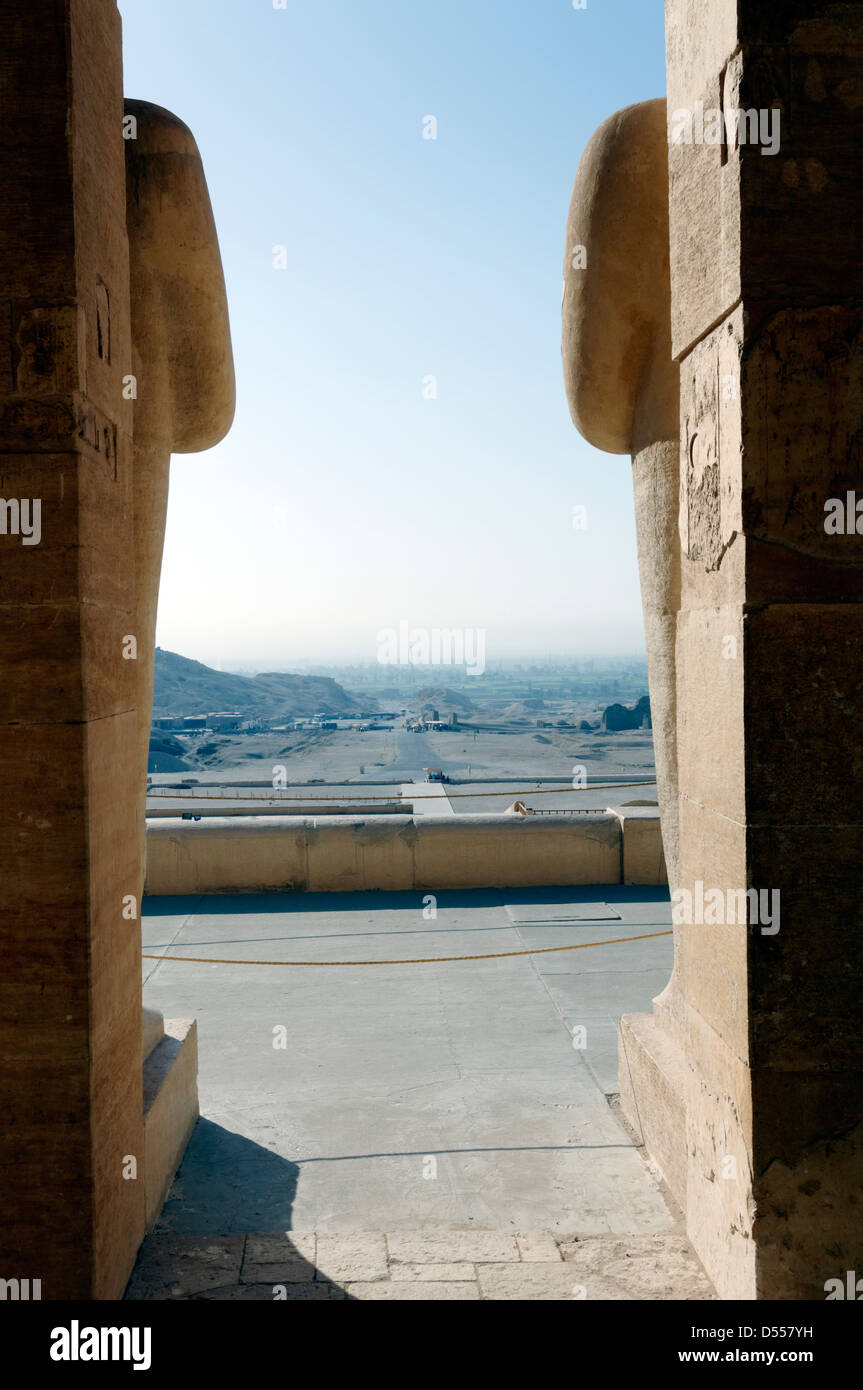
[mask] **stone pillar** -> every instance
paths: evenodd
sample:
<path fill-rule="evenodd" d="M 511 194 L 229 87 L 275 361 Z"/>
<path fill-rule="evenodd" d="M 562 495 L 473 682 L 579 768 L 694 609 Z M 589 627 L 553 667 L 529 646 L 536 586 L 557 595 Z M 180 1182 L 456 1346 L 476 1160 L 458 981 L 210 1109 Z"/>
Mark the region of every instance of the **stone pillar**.
<path fill-rule="evenodd" d="M 150 102 L 126 99 L 129 138 L 125 142 L 127 177 L 126 203 L 131 266 L 132 367 L 135 395 L 134 434 L 135 596 L 139 653 L 137 664 L 138 749 L 135 783 L 138 810 L 142 877 L 146 854 L 146 778 L 153 698 L 156 617 L 167 509 L 171 453 L 200 452 L 213 446 L 228 432 L 235 409 L 235 384 L 226 294 L 218 240 L 201 158 L 192 131 L 172 113 Z"/>
<path fill-rule="evenodd" d="M 192 133 L 175 115 L 149 102 L 126 100 L 126 211 L 131 267 L 132 370 L 135 396 L 133 494 L 135 558 L 137 748 L 132 793 L 136 804 L 140 863 L 139 891 L 143 894 L 146 853 L 146 778 L 153 698 L 156 619 L 172 452 L 197 452 L 213 446 L 228 431 L 234 414 L 235 391 L 227 302 L 218 241 L 201 158 Z M 158 1214 L 197 1117 L 195 1029 L 188 1020 L 163 1020 L 158 1011 L 143 1009 L 143 1035 L 147 1224 Z"/>
<path fill-rule="evenodd" d="M 682 1201 L 690 1237 L 722 1296 L 765 1299 L 824 1298 L 826 1282 L 858 1267 L 863 1243 L 863 1069 L 861 1065 L 861 905 L 858 887 L 863 799 L 860 759 L 863 540 L 854 523 L 842 535 L 824 528 L 830 501 L 861 490 L 861 383 L 863 288 L 859 242 L 863 6 L 802 0 L 667 0 L 672 352 L 680 368 L 680 535 L 683 554 L 676 654 L 680 856 L 677 913 L 675 978 L 650 1015 L 629 1016 L 621 1027 L 621 1094 L 625 1109 Z M 738 921 L 740 890 L 764 893 Z M 701 913 L 698 898 L 719 889 Z"/>
<path fill-rule="evenodd" d="M 631 454 L 638 551 L 662 835 L 669 882 L 676 885 L 678 856 L 678 811 L 675 662 L 676 618 L 680 593 L 680 545 L 677 533 L 679 384 L 677 367 L 671 358 L 666 107 L 664 98 L 627 107 L 606 120 L 593 135 L 579 163 L 568 220 L 564 268 L 563 365 L 568 398 L 575 427 L 594 445 L 608 452 Z"/>
<path fill-rule="evenodd" d="M 0 1277 L 42 1278 L 42 1298 L 114 1298 L 121 1294 L 144 1229 L 144 1181 L 129 1175 L 142 1158 L 140 918 L 124 916 L 124 897 L 140 893 L 134 797 L 136 662 L 123 659 L 124 637 L 135 633 L 131 413 L 121 380 L 131 369 L 128 247 L 126 233 L 120 21 L 114 0 L 57 0 L 2 9 L 0 33 L 4 117 L 0 127 L 0 284 L 3 348 L 0 358 L 0 494 L 7 504 L 0 544 L 0 905 L 4 956 L 0 996 L 0 1184 L 4 1194 L 0 1238 Z M 40 506 L 41 537 L 32 545 L 21 534 L 10 501 Z"/>

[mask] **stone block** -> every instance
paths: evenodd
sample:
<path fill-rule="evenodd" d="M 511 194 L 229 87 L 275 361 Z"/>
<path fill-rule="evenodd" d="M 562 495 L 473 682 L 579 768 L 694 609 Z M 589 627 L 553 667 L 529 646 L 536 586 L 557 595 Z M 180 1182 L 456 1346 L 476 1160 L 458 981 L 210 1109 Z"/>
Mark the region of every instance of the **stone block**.
<path fill-rule="evenodd" d="M 251 1235 L 247 1237 L 241 1278 L 241 1282 L 249 1284 L 284 1283 L 301 1284 L 314 1281 L 316 1274 L 316 1233 L 300 1233 L 286 1232 L 284 1236 Z"/>
<path fill-rule="evenodd" d="M 345 1290 L 348 1298 L 369 1301 L 479 1301 L 479 1291 L 475 1282 L 426 1282 L 388 1281 L 375 1283 L 348 1283 Z"/>
<path fill-rule="evenodd" d="M 146 1188 L 146 1223 L 149 1230 L 158 1217 L 198 1117 L 197 1074 L 197 1028 L 194 1020 L 165 1020 L 163 1038 L 144 1062 L 144 1173 Z"/>
<path fill-rule="evenodd" d="M 623 861 L 622 882 L 628 885 L 660 885 L 668 882 L 663 846 L 663 837 L 658 808 L 611 808 L 620 821 L 623 846 Z"/>
<path fill-rule="evenodd" d="M 386 1238 L 390 1259 L 394 1264 L 513 1262 L 519 1262 L 519 1251 L 514 1237 L 495 1232 L 475 1231 L 447 1231 L 423 1233 L 388 1233 Z"/>
<path fill-rule="evenodd" d="M 547 1231 L 538 1231 L 526 1233 L 517 1233 L 516 1240 L 520 1257 L 523 1262 L 538 1263 L 551 1263 L 562 1259 L 553 1235 Z"/>
<path fill-rule="evenodd" d="M 221 1236 L 205 1236 L 181 1234 L 152 1234 L 144 1244 L 125 1293 L 126 1300 L 186 1298 L 206 1292 L 239 1285 L 244 1239 L 243 1235 Z"/>
<path fill-rule="evenodd" d="M 657 1235 L 619 1239 L 594 1238 L 561 1243 L 561 1249 L 571 1281 L 583 1285 L 588 1299 L 661 1301 L 712 1300 L 716 1293 L 683 1233 L 662 1233 Z"/>
<path fill-rule="evenodd" d="M 391 1279 L 397 1282 L 401 1281 L 447 1283 L 476 1280 L 476 1268 L 470 1263 L 445 1263 L 411 1264 L 395 1262 L 391 1267 L 390 1274 Z"/>
<path fill-rule="evenodd" d="M 546 1301 L 569 1301 L 581 1297 L 580 1282 L 572 1273 L 567 1264 L 559 1259 L 554 1263 L 483 1264 L 478 1267 L 479 1290 L 483 1300 Z"/>
<path fill-rule="evenodd" d="M 675 1198 L 685 1211 L 686 1205 L 686 1105 L 687 1067 L 682 1049 L 676 1045 L 653 1014 L 630 1014 L 621 1018 L 619 1032 L 619 1084 L 620 1104 L 627 1122 L 658 1166 Z"/>
<path fill-rule="evenodd" d="M 689 797 L 721 816 L 742 824 L 745 817 L 744 784 L 744 680 L 743 621 L 739 605 L 681 613 L 678 618 L 677 641 L 677 750 L 680 799 Z M 680 843 L 681 873 L 686 850 Z M 678 826 L 681 840 L 685 832 L 682 823 Z M 685 815 L 681 804 L 679 818 Z"/>
<path fill-rule="evenodd" d="M 364 1282 L 387 1279 L 388 1272 L 386 1243 L 383 1234 L 374 1232 L 357 1232 L 343 1235 L 319 1234 L 317 1238 L 317 1251 L 316 1258 L 319 1278 L 340 1284 L 357 1281 Z"/>

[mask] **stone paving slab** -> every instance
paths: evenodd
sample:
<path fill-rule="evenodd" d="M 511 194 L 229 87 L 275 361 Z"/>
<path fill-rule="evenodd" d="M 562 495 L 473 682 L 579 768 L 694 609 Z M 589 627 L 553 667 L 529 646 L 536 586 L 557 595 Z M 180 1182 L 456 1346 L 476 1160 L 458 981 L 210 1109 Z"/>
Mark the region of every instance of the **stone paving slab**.
<path fill-rule="evenodd" d="M 171 1233 L 157 1238 L 151 1237 L 144 1241 L 125 1296 L 130 1299 L 153 1300 L 191 1297 L 209 1290 L 239 1283 L 243 1257 L 244 1237 L 240 1235 L 209 1237 Z"/>
<path fill-rule="evenodd" d="M 560 1261 L 562 1257 L 553 1236 L 548 1232 L 534 1232 L 516 1235 L 516 1240 L 521 1261 L 526 1262 L 551 1262 Z"/>
<path fill-rule="evenodd" d="M 515 1237 L 492 1232 L 453 1232 L 417 1233 L 396 1232 L 386 1235 L 390 1260 L 394 1263 L 425 1263 L 445 1261 L 474 1263 L 478 1261 L 493 1262 L 519 1261 L 519 1252 Z"/>
<path fill-rule="evenodd" d="M 305 1283 L 314 1281 L 316 1274 L 316 1248 L 317 1242 L 315 1234 L 298 1234 L 279 1236 L 257 1236 L 251 1235 L 247 1237 L 241 1277 L 241 1283 L 256 1284 L 269 1282 L 278 1283 Z"/>
<path fill-rule="evenodd" d="M 646 1236 L 635 1239 L 560 1241 L 560 1251 L 575 1281 L 587 1287 L 589 1297 L 601 1299 L 674 1300 L 710 1300 L 717 1296 L 688 1240 L 682 1233 L 663 1233 L 662 1237 Z"/>
<path fill-rule="evenodd" d="M 570 1300 L 578 1295 L 576 1275 L 559 1259 L 556 1263 L 521 1263 L 517 1265 L 481 1265 L 478 1269 L 478 1280 L 480 1295 L 483 1300 L 556 1301 Z"/>
<path fill-rule="evenodd" d="M 345 1290 L 338 1286 L 322 1281 L 316 1282 L 272 1284 L 242 1284 L 222 1288 L 191 1296 L 188 1301 L 262 1301 L 271 1303 L 275 1301 L 345 1301 L 347 1297 Z"/>
<path fill-rule="evenodd" d="M 223 1237 L 208 1240 L 151 1235 L 145 1243 L 125 1297 L 129 1300 L 248 1301 L 598 1301 L 711 1300 L 717 1297 L 685 1235 L 677 1229 L 657 1235 L 623 1237 L 561 1236 L 549 1231 L 514 1232 L 483 1231 L 296 1233 Z"/>
<path fill-rule="evenodd" d="M 476 1281 L 476 1268 L 473 1264 L 463 1263 L 452 1263 L 406 1264 L 391 1261 L 388 1276 L 394 1281 L 420 1282 L 427 1281 L 441 1282 Z"/>
<path fill-rule="evenodd" d="M 320 1234 L 317 1239 L 317 1261 L 320 1275 L 335 1283 L 384 1280 L 388 1278 L 388 1263 L 385 1236 L 381 1233 L 357 1232 L 347 1235 Z"/>
<path fill-rule="evenodd" d="M 348 1297 L 360 1300 L 393 1301 L 479 1301 L 480 1295 L 476 1283 L 455 1282 L 445 1283 L 431 1283 L 387 1282 L 366 1284 L 360 1283 L 349 1284 L 347 1288 Z"/>

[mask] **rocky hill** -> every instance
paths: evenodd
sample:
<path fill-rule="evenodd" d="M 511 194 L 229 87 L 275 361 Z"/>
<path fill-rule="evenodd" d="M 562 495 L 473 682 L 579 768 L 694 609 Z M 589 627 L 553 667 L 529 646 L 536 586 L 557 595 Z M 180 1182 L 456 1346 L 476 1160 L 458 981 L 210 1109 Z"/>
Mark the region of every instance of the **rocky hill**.
<path fill-rule="evenodd" d="M 642 696 L 631 710 L 618 703 L 613 704 L 606 708 L 602 717 L 601 728 L 602 732 L 613 732 L 645 728 L 652 729 L 649 696 Z"/>
<path fill-rule="evenodd" d="M 421 688 L 411 702 L 413 708 L 420 710 L 430 707 L 436 708 L 440 711 L 454 711 L 464 714 L 471 712 L 475 709 L 474 704 L 466 694 L 454 691 L 444 687 L 430 685 Z"/>
<path fill-rule="evenodd" d="M 332 678 L 283 673 L 263 673 L 250 677 L 216 670 L 193 660 L 157 647 L 155 657 L 154 717 L 206 714 L 219 711 L 239 711 L 246 718 L 288 719 L 323 712 L 332 714 L 361 712 L 361 705 Z"/>

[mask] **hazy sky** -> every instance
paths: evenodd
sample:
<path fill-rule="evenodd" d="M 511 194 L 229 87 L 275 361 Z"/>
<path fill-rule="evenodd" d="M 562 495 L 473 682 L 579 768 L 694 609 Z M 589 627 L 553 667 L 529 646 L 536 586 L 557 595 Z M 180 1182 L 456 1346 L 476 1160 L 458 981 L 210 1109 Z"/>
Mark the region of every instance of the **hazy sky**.
<path fill-rule="evenodd" d="M 190 124 L 201 149 L 220 237 L 230 308 L 238 394 L 236 421 L 225 442 L 204 454 L 174 456 L 157 639 L 160 645 L 207 662 L 286 668 L 300 660 L 375 660 L 379 629 L 398 626 L 485 629 L 487 658 L 549 652 L 575 656 L 640 650 L 643 644 L 629 458 L 599 453 L 581 440 L 568 418 L 560 361 L 560 312 L 565 225 L 573 178 L 583 146 L 598 123 L 617 108 L 664 93 L 663 0 L 592 0 L 580 11 L 568 0 L 290 0 L 282 10 L 268 0 L 122 0 L 127 94 L 164 105 Z M 587 507 L 587 530 L 572 529 L 575 506 Z M 273 268 L 275 246 L 287 248 L 287 269 Z M 437 140 L 422 138 L 427 116 L 437 119 Z M 423 399 L 424 380 L 437 378 L 437 399 Z"/>

